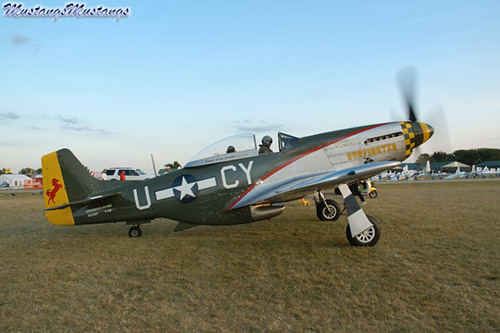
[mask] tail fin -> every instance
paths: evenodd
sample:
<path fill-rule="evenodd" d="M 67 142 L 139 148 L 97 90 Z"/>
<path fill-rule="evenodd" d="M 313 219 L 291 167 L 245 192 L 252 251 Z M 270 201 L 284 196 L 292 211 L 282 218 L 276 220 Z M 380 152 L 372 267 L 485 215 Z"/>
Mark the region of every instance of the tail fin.
<path fill-rule="evenodd" d="M 58 156 L 58 152 L 54 152 L 42 157 L 42 168 L 44 189 L 45 207 L 47 209 L 54 208 L 69 204 L 69 200 Z M 62 209 L 46 211 L 46 218 L 52 223 L 58 225 L 75 225 L 72 213 L 71 208 L 68 206 Z"/>
<path fill-rule="evenodd" d="M 93 196 L 104 191 L 107 186 L 90 175 L 89 171 L 83 166 L 70 150 L 66 149 L 62 149 L 58 151 L 48 154 L 42 157 L 42 167 L 46 217 L 52 224 L 61 225 L 74 225 L 75 221 L 72 212 L 71 205 L 80 204 L 93 200 Z M 102 194 L 98 197 L 102 198 Z"/>

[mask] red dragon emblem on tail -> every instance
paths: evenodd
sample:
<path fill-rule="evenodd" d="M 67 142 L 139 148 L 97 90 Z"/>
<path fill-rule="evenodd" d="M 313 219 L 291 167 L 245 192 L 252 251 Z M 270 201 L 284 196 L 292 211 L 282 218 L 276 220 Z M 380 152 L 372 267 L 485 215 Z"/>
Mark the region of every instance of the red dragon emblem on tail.
<path fill-rule="evenodd" d="M 55 204 L 55 202 L 54 200 L 58 191 L 63 187 L 61 186 L 63 185 L 59 184 L 59 180 L 55 178 L 52 179 L 52 184 L 54 187 L 51 191 L 50 189 L 46 191 L 46 195 L 49 197 L 48 202 L 49 204 L 51 201 Z"/>

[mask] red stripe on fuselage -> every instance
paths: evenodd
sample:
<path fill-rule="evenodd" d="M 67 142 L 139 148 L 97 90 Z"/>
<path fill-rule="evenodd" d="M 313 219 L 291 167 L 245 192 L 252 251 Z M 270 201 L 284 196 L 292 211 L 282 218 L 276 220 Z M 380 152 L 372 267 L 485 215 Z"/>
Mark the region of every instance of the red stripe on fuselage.
<path fill-rule="evenodd" d="M 257 182 L 259 181 L 263 181 L 287 166 L 303 157 L 330 145 L 350 137 L 365 131 L 371 130 L 371 129 L 386 125 L 391 123 L 384 123 L 370 126 L 350 133 L 328 142 L 321 145 L 303 153 L 293 158 L 282 165 L 271 171 L 263 177 L 253 184 L 238 197 L 226 210 L 230 210 L 257 185 Z"/>

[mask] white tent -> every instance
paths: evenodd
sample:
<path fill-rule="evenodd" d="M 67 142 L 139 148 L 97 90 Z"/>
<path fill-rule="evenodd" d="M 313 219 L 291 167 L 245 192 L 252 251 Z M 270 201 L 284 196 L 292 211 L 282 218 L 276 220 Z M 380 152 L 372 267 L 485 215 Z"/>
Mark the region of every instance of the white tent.
<path fill-rule="evenodd" d="M 455 161 L 448 164 L 441 166 L 441 171 L 446 172 L 456 172 L 458 168 L 461 171 L 470 172 L 472 168 L 470 167 L 472 166 L 456 161 Z"/>
<path fill-rule="evenodd" d="M 7 182 L 9 188 L 14 189 L 19 189 L 24 188 L 24 184 L 26 180 L 30 180 L 32 179 L 26 176 L 27 175 L 9 174 L 4 174 L 0 175 L 0 184 L 4 182 Z"/>

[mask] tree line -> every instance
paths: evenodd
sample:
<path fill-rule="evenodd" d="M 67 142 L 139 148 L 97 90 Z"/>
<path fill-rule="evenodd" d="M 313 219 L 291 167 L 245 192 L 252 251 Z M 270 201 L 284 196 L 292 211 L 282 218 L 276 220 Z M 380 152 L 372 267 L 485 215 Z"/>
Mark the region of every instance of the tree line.
<path fill-rule="evenodd" d="M 32 176 L 37 175 L 42 173 L 42 169 L 41 168 L 37 169 L 35 169 L 27 167 L 20 170 L 17 174 L 23 174 L 28 176 Z M 1 168 L 0 171 L 0 175 L 3 174 L 9 174 L 13 173 L 10 168 L 6 169 L 7 168 Z"/>
<path fill-rule="evenodd" d="M 425 153 L 420 155 L 417 159 L 416 163 L 420 165 L 424 165 L 428 160 L 432 163 L 446 162 L 451 161 L 457 161 L 469 165 L 476 165 L 488 161 L 496 161 L 500 160 L 500 149 L 488 148 L 481 148 L 477 149 L 466 149 L 457 150 L 452 153 L 448 153 L 441 151 L 435 152 L 431 155 Z"/>

